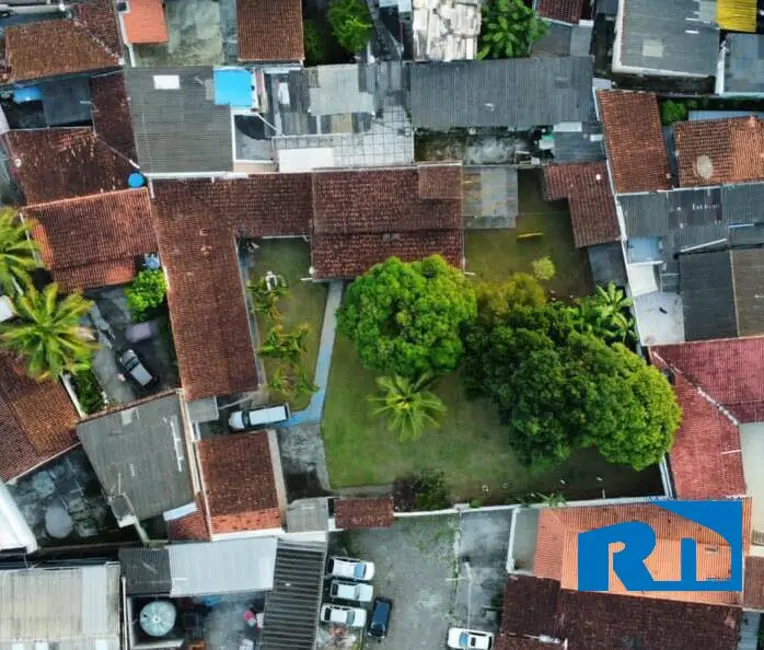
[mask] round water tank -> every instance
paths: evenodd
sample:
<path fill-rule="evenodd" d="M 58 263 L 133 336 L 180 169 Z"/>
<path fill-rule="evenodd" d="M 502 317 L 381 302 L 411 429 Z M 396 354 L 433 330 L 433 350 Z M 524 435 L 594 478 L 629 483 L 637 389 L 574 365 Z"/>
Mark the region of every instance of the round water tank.
<path fill-rule="evenodd" d="M 146 182 L 145 178 L 142 173 L 136 172 L 132 172 L 128 178 L 128 186 L 131 188 L 139 188 L 144 186 Z"/>
<path fill-rule="evenodd" d="M 52 505 L 45 511 L 45 526 L 46 530 L 50 536 L 56 539 L 63 539 L 69 536 L 73 530 L 73 522 L 70 516 L 64 507 L 60 505 Z"/>
<path fill-rule="evenodd" d="M 143 607 L 140 614 L 139 621 L 141 627 L 146 634 L 153 637 L 162 637 L 168 634 L 174 628 L 176 617 L 176 608 L 171 602 L 167 601 L 158 600 L 150 603 Z"/>

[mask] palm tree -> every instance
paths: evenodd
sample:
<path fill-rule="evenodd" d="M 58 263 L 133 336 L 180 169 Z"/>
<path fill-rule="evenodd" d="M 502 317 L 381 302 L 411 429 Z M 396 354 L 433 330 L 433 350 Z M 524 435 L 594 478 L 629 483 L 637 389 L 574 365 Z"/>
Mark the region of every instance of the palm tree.
<path fill-rule="evenodd" d="M 35 256 L 37 245 L 29 236 L 29 226 L 18 218 L 16 211 L 10 208 L 2 208 L 0 212 L 0 284 L 5 294 L 10 295 L 15 294 L 19 286 L 26 284 L 29 272 L 38 267 L 38 263 Z"/>
<path fill-rule="evenodd" d="M 618 288 L 614 283 L 610 282 L 605 289 L 599 285 L 596 288 L 595 300 L 603 316 L 608 317 L 614 314 L 622 314 L 633 304 L 633 300 L 625 295 L 624 291 Z"/>
<path fill-rule="evenodd" d="M 74 373 L 89 368 L 92 355 L 98 346 L 89 330 L 80 324 L 81 318 L 89 311 L 93 304 L 78 293 L 68 295 L 61 299 L 58 295 L 58 287 L 55 283 L 46 286 L 42 293 L 28 283 L 24 293 L 14 301 L 18 318 L 0 326 L 0 345 L 15 352 L 25 360 L 27 372 L 33 379 L 42 380 L 57 376 L 64 371 Z"/>
<path fill-rule="evenodd" d="M 373 396 L 368 399 L 379 406 L 373 410 L 373 415 L 383 415 L 387 417 L 390 430 L 398 434 L 400 441 L 414 440 L 421 436 L 427 426 L 439 427 L 436 415 L 446 413 L 446 407 L 438 397 L 425 388 L 433 381 L 431 376 L 425 375 L 414 381 L 397 375 L 392 377 L 386 376 L 378 377 L 376 381 L 382 393 L 380 396 Z"/>
<path fill-rule="evenodd" d="M 281 315 L 278 309 L 278 302 L 288 294 L 288 289 L 285 279 L 280 275 L 272 274 L 273 281 L 269 283 L 268 277 L 263 277 L 256 281 L 248 281 L 247 288 L 252 300 L 253 306 L 253 310 L 257 313 L 262 313 L 266 315 L 274 322 L 280 320 Z"/>
<path fill-rule="evenodd" d="M 307 348 L 307 337 L 311 331 L 310 325 L 302 324 L 290 332 L 286 331 L 282 325 L 276 325 L 269 330 L 259 350 L 261 356 L 287 360 L 297 364 Z"/>

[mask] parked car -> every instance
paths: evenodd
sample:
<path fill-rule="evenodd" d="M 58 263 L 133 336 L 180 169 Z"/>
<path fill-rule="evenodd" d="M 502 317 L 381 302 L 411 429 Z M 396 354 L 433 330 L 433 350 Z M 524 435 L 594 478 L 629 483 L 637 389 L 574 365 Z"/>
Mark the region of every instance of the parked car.
<path fill-rule="evenodd" d="M 229 425 L 232 430 L 243 430 L 265 425 L 276 424 L 288 420 L 291 414 L 288 404 L 265 407 L 252 410 L 241 410 L 233 412 L 229 417 Z"/>
<path fill-rule="evenodd" d="M 364 628 L 367 618 L 367 612 L 363 608 L 351 607 L 329 604 L 322 604 L 320 619 L 322 622 L 356 628 Z"/>
<path fill-rule="evenodd" d="M 387 637 L 392 607 L 393 604 L 391 600 L 380 597 L 375 597 L 367 633 L 368 637 L 380 642 Z"/>
<path fill-rule="evenodd" d="M 121 352 L 118 358 L 119 364 L 128 375 L 144 388 L 151 388 L 158 382 L 158 378 L 152 374 L 134 350 L 128 348 Z"/>
<path fill-rule="evenodd" d="M 331 597 L 341 600 L 354 601 L 365 603 L 371 602 L 373 597 L 373 589 L 372 585 L 365 583 L 352 582 L 340 580 L 331 580 L 329 593 Z"/>
<path fill-rule="evenodd" d="M 360 581 L 370 581 L 373 577 L 375 573 L 375 567 L 374 563 L 352 558 L 334 556 L 330 558 L 327 563 L 327 574 L 331 577 L 345 578 Z"/>
<path fill-rule="evenodd" d="M 447 644 L 449 648 L 460 650 L 464 649 L 489 650 L 493 649 L 494 638 L 494 634 L 481 631 L 453 627 L 449 629 L 447 640 Z"/>

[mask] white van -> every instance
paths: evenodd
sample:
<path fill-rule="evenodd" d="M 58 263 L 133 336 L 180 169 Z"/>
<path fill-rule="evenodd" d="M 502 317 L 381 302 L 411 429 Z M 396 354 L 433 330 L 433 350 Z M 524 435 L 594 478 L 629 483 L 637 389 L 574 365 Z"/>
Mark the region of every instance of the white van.
<path fill-rule="evenodd" d="M 242 410 L 233 412 L 229 417 L 228 423 L 231 429 L 236 430 L 245 430 L 256 427 L 281 423 L 289 419 L 290 415 L 290 410 L 288 404 L 273 406 L 250 410 Z"/>

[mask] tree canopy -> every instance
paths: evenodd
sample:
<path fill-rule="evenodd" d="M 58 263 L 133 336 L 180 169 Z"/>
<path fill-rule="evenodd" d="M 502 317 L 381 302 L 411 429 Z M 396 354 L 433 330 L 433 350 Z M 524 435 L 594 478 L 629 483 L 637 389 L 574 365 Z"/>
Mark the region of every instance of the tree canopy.
<path fill-rule="evenodd" d="M 29 235 L 30 227 L 19 219 L 15 210 L 11 208 L 1 208 L 0 213 L 0 287 L 7 296 L 17 293 L 16 287 L 25 285 L 28 280 L 28 274 L 38 266 L 35 256 L 38 247 Z"/>
<path fill-rule="evenodd" d="M 414 379 L 426 374 L 442 377 L 457 368 L 463 354 L 463 345 L 460 335 L 462 327 L 473 320 L 477 312 L 475 292 L 460 270 L 448 265 L 442 257 L 435 255 L 420 261 L 405 263 L 394 257 L 374 267 L 351 284 L 346 292 L 345 303 L 338 313 L 338 330 L 355 343 L 360 358 L 365 367 L 391 375 Z"/>
<path fill-rule="evenodd" d="M 548 29 L 546 23 L 539 19 L 535 11 L 522 0 L 488 0 L 483 4 L 482 15 L 482 24 L 478 59 L 491 58 L 511 58 L 528 56 L 532 44 L 547 33 Z"/>
<path fill-rule="evenodd" d="M 508 427 L 510 443 L 526 464 L 543 464 L 562 461 L 576 448 L 595 446 L 607 460 L 641 469 L 657 462 L 673 443 L 673 435 L 679 424 L 680 414 L 673 391 L 662 374 L 618 342 L 611 346 L 592 334 L 578 331 L 571 307 L 552 304 L 538 307 L 520 307 L 493 318 L 479 317 L 466 334 L 465 382 L 469 397 L 489 397 L 498 407 L 502 421 Z"/>

